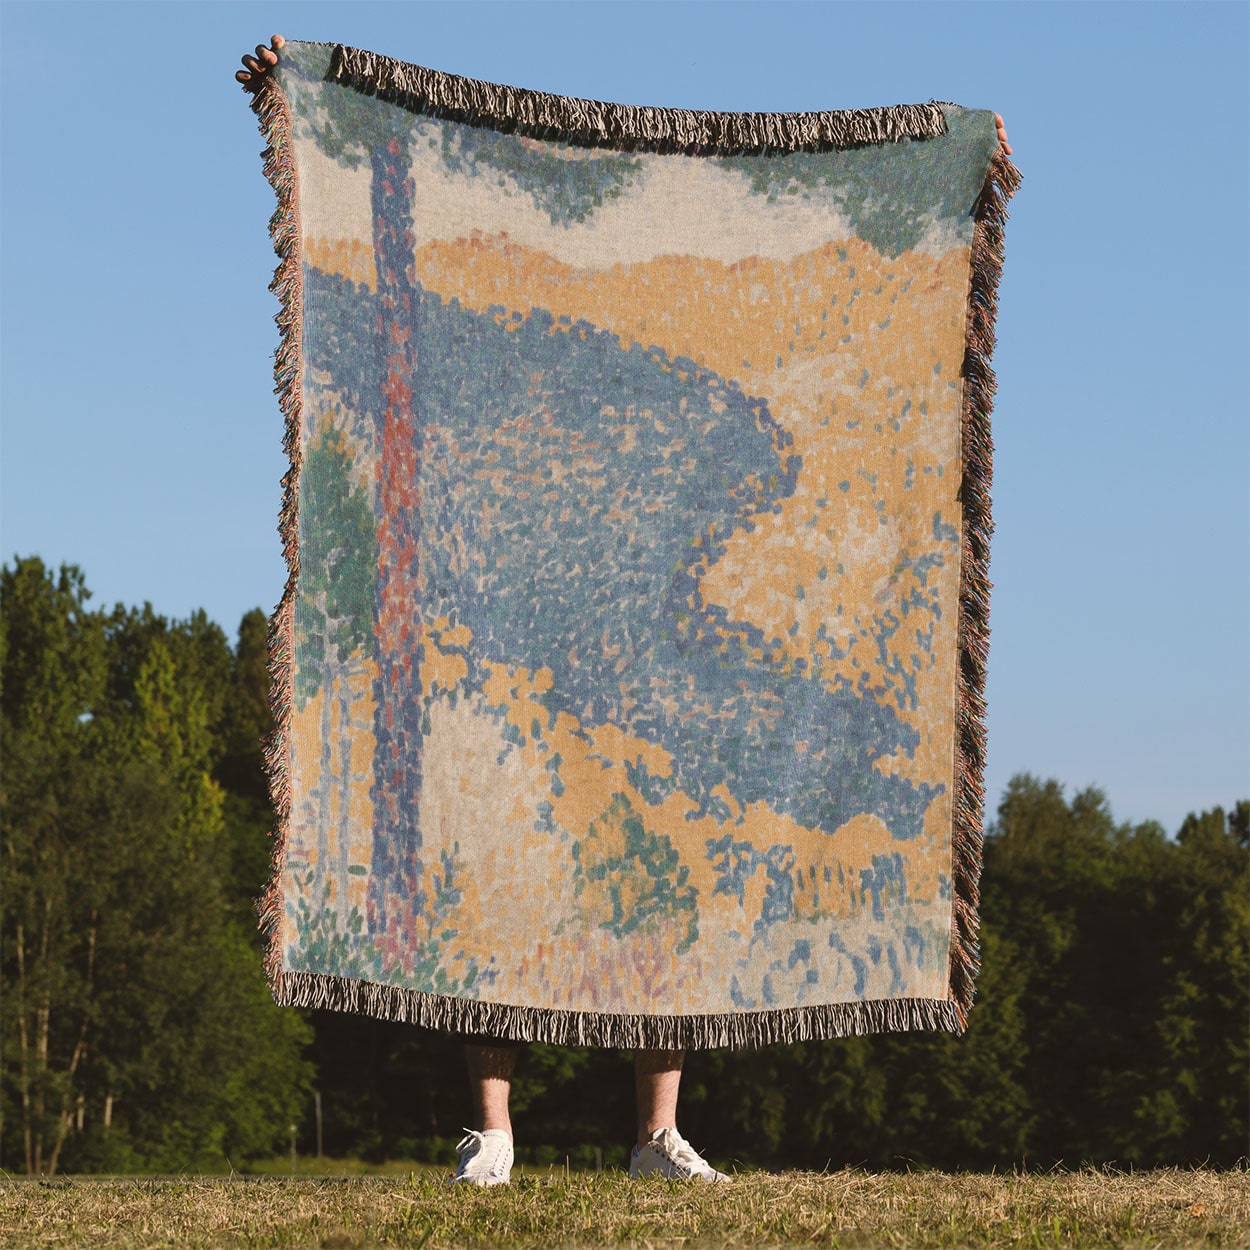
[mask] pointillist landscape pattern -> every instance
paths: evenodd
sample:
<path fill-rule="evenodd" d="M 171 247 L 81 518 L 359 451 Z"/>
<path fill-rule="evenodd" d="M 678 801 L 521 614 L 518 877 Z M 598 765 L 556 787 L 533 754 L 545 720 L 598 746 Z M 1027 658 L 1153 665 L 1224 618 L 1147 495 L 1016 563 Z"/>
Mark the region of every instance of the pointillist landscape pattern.
<path fill-rule="evenodd" d="M 973 209 L 996 145 L 992 114 L 949 108 L 946 136 L 825 152 L 707 157 L 571 146 L 407 110 L 323 81 L 329 48 L 289 43 L 280 74 L 295 120 L 303 297 L 298 569 L 289 754 L 292 806 L 283 865 L 282 968 L 524 1008 L 674 1017 L 883 1000 L 948 998 L 960 529 L 960 414 Z"/>

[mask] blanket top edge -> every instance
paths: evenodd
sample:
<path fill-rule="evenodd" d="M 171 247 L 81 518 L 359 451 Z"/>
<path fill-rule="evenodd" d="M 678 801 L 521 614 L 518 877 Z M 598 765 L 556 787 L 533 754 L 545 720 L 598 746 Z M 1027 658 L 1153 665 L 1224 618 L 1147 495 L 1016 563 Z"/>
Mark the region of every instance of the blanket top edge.
<path fill-rule="evenodd" d="M 843 148 L 941 136 L 947 132 L 946 105 L 938 101 L 873 108 L 803 112 L 728 112 L 622 104 L 565 96 L 467 78 L 341 44 L 333 44 L 327 79 L 407 108 L 457 114 L 497 128 L 539 132 L 545 137 L 562 134 L 572 141 L 624 147 L 645 146 L 703 154 L 757 150 L 786 151 L 809 147 Z"/>

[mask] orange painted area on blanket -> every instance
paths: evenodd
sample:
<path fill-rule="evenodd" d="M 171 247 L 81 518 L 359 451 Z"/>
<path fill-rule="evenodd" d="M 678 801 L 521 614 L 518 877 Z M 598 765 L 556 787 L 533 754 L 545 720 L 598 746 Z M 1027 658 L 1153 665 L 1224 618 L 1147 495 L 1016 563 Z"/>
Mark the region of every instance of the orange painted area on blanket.
<path fill-rule="evenodd" d="M 304 260 L 309 266 L 327 274 L 333 274 L 365 286 L 372 292 L 376 286 L 376 269 L 372 246 L 356 239 L 332 239 L 305 237 L 303 241 Z"/>
<path fill-rule="evenodd" d="M 452 692 L 468 674 L 468 663 L 463 653 L 472 641 L 472 633 L 468 626 L 462 624 L 452 627 L 448 617 L 440 617 L 430 625 L 418 623 L 417 627 L 419 643 L 421 647 L 421 689 L 428 694 Z"/>

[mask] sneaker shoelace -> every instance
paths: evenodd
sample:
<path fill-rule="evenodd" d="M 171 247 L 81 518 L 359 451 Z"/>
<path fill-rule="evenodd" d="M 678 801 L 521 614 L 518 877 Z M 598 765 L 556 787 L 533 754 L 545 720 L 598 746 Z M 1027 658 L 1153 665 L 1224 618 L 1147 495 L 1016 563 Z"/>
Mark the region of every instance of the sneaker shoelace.
<path fill-rule="evenodd" d="M 681 1134 L 676 1129 L 667 1131 L 655 1144 L 679 1167 L 685 1169 L 687 1174 L 712 1172 L 711 1167 Z"/>
<path fill-rule="evenodd" d="M 500 1163 L 506 1144 L 506 1138 L 502 1136 L 493 1136 L 488 1142 L 483 1132 L 466 1129 L 465 1135 L 457 1145 L 457 1149 L 461 1154 L 461 1170 L 465 1167 L 471 1159 L 483 1166 L 490 1175 L 501 1175 Z"/>

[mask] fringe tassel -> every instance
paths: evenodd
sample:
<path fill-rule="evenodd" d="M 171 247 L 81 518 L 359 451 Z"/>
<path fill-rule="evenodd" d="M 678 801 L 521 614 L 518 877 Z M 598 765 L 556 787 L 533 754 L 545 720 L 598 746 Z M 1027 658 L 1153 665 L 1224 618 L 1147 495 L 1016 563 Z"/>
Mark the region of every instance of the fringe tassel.
<path fill-rule="evenodd" d="M 287 971 L 277 1000 L 284 1005 L 345 1011 L 440 1030 L 521 1041 L 631 1049 L 742 1049 L 771 1044 L 856 1036 L 892 1031 L 924 1029 L 959 1033 L 963 1028 L 958 1006 L 948 1000 L 924 999 L 861 1001 L 746 1013 L 676 1016 L 616 1015 L 502 1005 L 430 994 L 390 985 L 298 971 Z"/>
<path fill-rule="evenodd" d="M 268 623 L 269 700 L 275 726 L 264 746 L 264 764 L 276 820 L 269 878 L 257 908 L 265 943 L 264 968 L 277 1001 L 283 1001 L 281 881 L 285 866 L 290 815 L 289 738 L 292 709 L 294 612 L 299 568 L 298 527 L 298 486 L 301 463 L 300 436 L 302 405 L 302 327 L 303 305 L 301 236 L 293 141 L 293 122 L 288 103 L 273 74 L 266 75 L 250 101 L 268 145 L 263 153 L 265 175 L 277 196 L 277 206 L 268 226 L 279 261 L 270 288 L 282 303 L 275 317 L 281 340 L 275 356 L 275 387 L 284 421 L 283 445 L 290 465 L 282 480 L 282 500 L 278 525 L 288 572 L 282 596 Z"/>
<path fill-rule="evenodd" d="M 474 80 L 402 62 L 359 49 L 336 45 L 327 78 L 407 108 L 426 110 L 467 120 L 482 120 L 503 131 L 515 130 L 541 137 L 563 136 L 569 142 L 632 149 L 734 153 L 749 150 L 792 150 L 803 147 L 845 147 L 938 136 L 946 132 L 946 120 L 940 105 L 934 102 L 872 109 L 800 113 L 733 113 L 645 107 L 571 98 Z"/>
<path fill-rule="evenodd" d="M 979 882 L 982 867 L 985 740 L 985 684 L 989 642 L 989 545 L 992 532 L 991 499 L 993 446 L 990 419 L 996 384 L 991 362 L 995 340 L 998 285 L 1002 270 L 1007 202 L 1022 182 L 1019 171 L 1001 151 L 993 160 L 976 208 L 967 320 L 962 421 L 963 474 L 961 488 L 963 531 L 958 637 L 959 649 L 953 843 L 953 908 L 950 959 L 950 993 L 961 1033 L 966 1027 L 980 965 L 978 932 Z"/>

